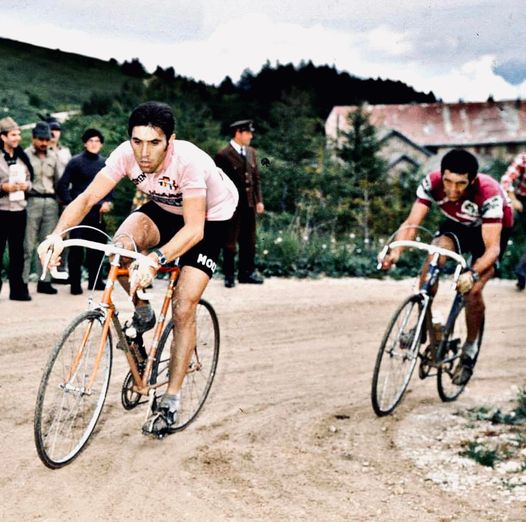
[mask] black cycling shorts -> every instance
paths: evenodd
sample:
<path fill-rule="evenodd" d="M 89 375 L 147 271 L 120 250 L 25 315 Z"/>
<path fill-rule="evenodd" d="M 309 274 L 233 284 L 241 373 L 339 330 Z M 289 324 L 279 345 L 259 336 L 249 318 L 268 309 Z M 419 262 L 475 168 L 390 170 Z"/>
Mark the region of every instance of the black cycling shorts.
<path fill-rule="evenodd" d="M 205 221 L 204 234 L 203 239 L 180 257 L 179 262 L 179 266 L 192 266 L 204 272 L 211 278 L 216 270 L 219 254 L 221 249 L 224 245 L 227 221 Z M 163 209 L 153 201 L 150 201 L 135 210 L 135 212 L 140 212 L 145 214 L 154 222 L 158 229 L 160 234 L 160 242 L 152 248 L 161 247 L 171 240 L 176 233 L 184 226 L 184 220 L 182 216 L 168 212 Z"/>
<path fill-rule="evenodd" d="M 486 249 L 483 240 L 481 226 L 473 227 L 469 227 L 452 220 L 448 219 L 441 223 L 439 230 L 434 236 L 446 235 L 450 237 L 455 236 L 459 242 L 456 245 L 456 249 L 460 248 L 460 253 L 470 253 L 472 256 L 472 264 L 483 255 Z M 501 231 L 500 248 L 499 261 L 502 260 L 507 244 L 512 232 L 512 228 L 503 228 Z"/>

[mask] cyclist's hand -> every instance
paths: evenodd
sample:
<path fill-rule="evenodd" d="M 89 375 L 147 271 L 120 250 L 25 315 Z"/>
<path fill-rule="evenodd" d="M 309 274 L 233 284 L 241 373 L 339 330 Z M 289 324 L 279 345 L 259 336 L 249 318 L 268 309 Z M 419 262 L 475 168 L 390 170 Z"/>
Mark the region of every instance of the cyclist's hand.
<path fill-rule="evenodd" d="M 38 246 L 37 251 L 40 261 L 44 269 L 52 268 L 58 266 L 60 263 L 60 255 L 63 249 L 63 241 L 62 237 L 58 234 L 51 234 Z M 44 266 L 49 251 L 52 251 L 51 257 L 48 263 L 48 266 Z"/>
<path fill-rule="evenodd" d="M 400 252 L 397 250 L 389 250 L 388 252 L 383 259 L 378 259 L 380 265 L 381 263 L 381 270 L 385 270 L 386 271 L 390 269 L 391 267 L 397 263 L 400 257 Z"/>
<path fill-rule="evenodd" d="M 130 266 L 130 295 L 132 296 L 138 291 L 136 290 L 147 288 L 152 282 L 156 275 L 159 265 L 154 259 L 148 256 L 146 259 L 135 260 Z"/>
<path fill-rule="evenodd" d="M 461 273 L 457 281 L 456 286 L 457 291 L 461 293 L 461 294 L 465 294 L 469 292 L 472 288 L 476 279 L 475 280 L 474 272 L 468 270 L 462 273 Z"/>

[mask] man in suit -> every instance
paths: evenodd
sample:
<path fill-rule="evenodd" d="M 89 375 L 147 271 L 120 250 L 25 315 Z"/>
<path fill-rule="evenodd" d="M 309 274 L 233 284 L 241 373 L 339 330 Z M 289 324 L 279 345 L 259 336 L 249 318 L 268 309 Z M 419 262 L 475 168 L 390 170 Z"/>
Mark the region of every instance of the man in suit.
<path fill-rule="evenodd" d="M 216 163 L 234 183 L 239 193 L 239 202 L 236 210 L 229 224 L 225 245 L 223 249 L 223 267 L 225 287 L 230 288 L 235 286 L 235 260 L 237 245 L 239 245 L 238 276 L 239 283 L 262 284 L 264 279 L 255 272 L 256 224 L 256 215 L 264 212 L 259 170 L 257 166 L 256 151 L 250 145 L 253 135 L 254 129 L 252 120 L 240 120 L 230 124 L 231 139 L 228 145 L 217 153 L 214 159 Z"/>

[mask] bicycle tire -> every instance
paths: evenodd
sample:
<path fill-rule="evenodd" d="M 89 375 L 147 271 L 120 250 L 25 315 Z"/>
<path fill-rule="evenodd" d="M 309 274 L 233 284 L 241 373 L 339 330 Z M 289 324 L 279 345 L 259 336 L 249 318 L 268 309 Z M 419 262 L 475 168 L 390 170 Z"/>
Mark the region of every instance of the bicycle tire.
<path fill-rule="evenodd" d="M 218 361 L 220 344 L 220 333 L 217 315 L 211 304 L 201 298 L 197 306 L 196 315 L 196 346 L 193 351 L 188 370 L 181 389 L 180 407 L 175 426 L 169 431 L 174 432 L 183 430 L 195 420 L 201 411 L 210 391 L 216 373 Z M 173 322 L 171 318 L 164 330 L 160 340 L 150 382 L 153 386 L 159 382 L 167 382 L 169 377 L 170 346 L 173 333 Z M 158 387 L 158 391 L 163 389 Z"/>
<path fill-rule="evenodd" d="M 418 358 L 418 353 L 421 342 L 424 319 L 420 316 L 426 312 L 420 296 L 414 295 L 404 300 L 393 315 L 383 337 L 376 359 L 372 380 L 371 395 L 372 407 L 377 416 L 384 416 L 392 412 L 398 405 L 402 399 L 408 386 Z"/>
<path fill-rule="evenodd" d="M 451 320 L 444 333 L 444 340 L 440 344 L 437 351 L 437 361 L 446 361 L 438 365 L 437 378 L 437 389 L 440 399 L 444 402 L 450 402 L 456 400 L 465 388 L 472 376 L 462 385 L 453 384 L 452 380 L 455 366 L 461 354 L 461 349 L 466 339 L 467 331 L 465 324 L 465 306 L 462 302 L 455 317 Z M 474 360 L 474 368 L 480 352 L 484 330 L 484 317 L 481 323 L 479 334 L 477 341 L 477 350 Z"/>
<path fill-rule="evenodd" d="M 76 458 L 85 447 L 95 428 L 103 408 L 110 380 L 112 363 L 112 340 L 109 332 L 103 351 L 96 377 L 91 389 L 86 389 L 100 345 L 104 315 L 99 309 L 81 313 L 66 328 L 51 352 L 43 373 L 37 395 L 34 422 L 34 435 L 37 452 L 43 463 L 51 469 L 61 468 Z M 84 337 L 87 341 L 72 375 L 71 371 Z"/>

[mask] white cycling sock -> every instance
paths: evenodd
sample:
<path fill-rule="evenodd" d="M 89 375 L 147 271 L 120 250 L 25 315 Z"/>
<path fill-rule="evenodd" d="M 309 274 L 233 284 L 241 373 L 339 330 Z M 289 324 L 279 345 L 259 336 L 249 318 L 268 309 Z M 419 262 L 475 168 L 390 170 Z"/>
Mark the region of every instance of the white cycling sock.
<path fill-rule="evenodd" d="M 463 346 L 462 351 L 462 355 L 465 356 L 469 357 L 470 359 L 474 359 L 477 353 L 477 341 L 471 341 L 473 342 L 466 341 Z"/>

